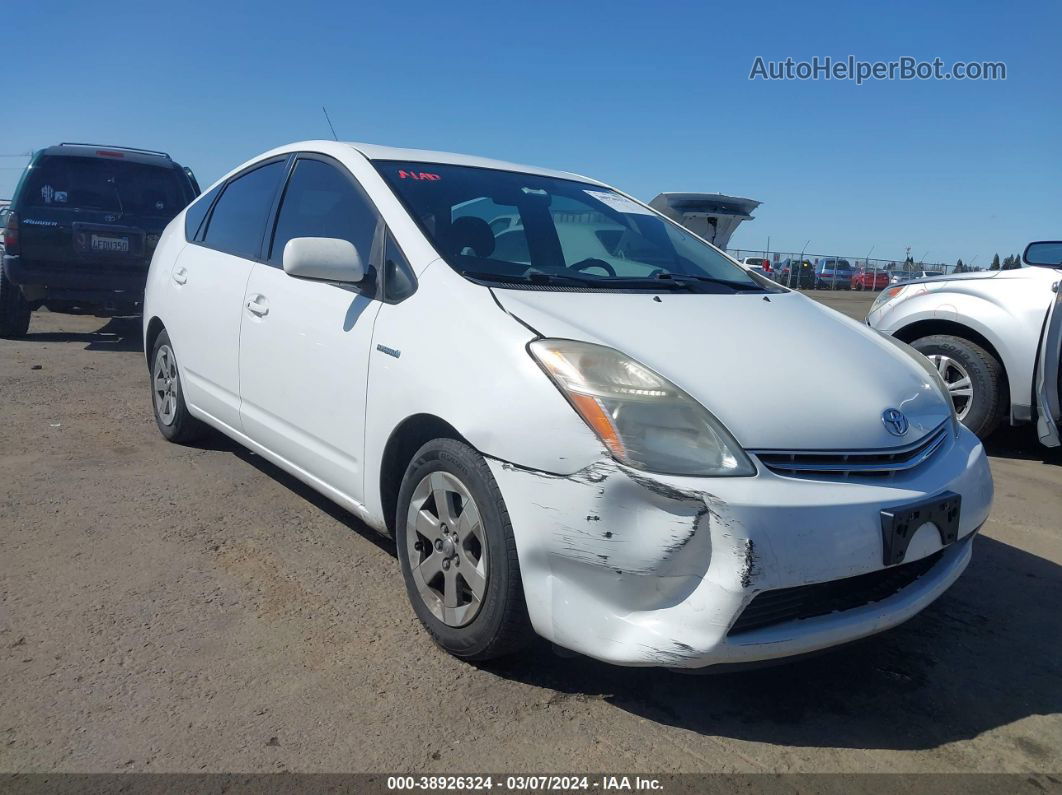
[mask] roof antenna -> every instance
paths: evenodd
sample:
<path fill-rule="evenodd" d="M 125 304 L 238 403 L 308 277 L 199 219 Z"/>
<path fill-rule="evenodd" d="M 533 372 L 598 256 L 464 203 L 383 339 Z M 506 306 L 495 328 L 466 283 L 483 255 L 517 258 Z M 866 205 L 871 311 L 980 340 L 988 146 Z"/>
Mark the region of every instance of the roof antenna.
<path fill-rule="evenodd" d="M 338 142 L 338 138 L 327 111 L 326 107 L 322 105 L 322 110 L 325 116 L 332 133 L 334 140 Z"/>

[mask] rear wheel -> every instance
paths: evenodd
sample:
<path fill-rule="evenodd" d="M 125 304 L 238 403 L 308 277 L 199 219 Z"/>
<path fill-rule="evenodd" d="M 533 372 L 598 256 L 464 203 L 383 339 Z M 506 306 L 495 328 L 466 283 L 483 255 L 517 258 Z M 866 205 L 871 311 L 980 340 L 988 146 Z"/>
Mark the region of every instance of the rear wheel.
<path fill-rule="evenodd" d="M 12 339 L 23 337 L 27 333 L 30 321 L 31 310 L 23 295 L 20 287 L 9 280 L 0 267 L 0 337 Z"/>
<path fill-rule="evenodd" d="M 456 440 L 438 439 L 423 446 L 410 463 L 401 486 L 396 514 L 396 543 L 407 592 L 417 616 L 439 646 L 451 654 L 470 661 L 483 661 L 508 654 L 526 645 L 533 636 L 526 609 L 512 529 L 500 491 L 483 458 L 473 449 Z"/>
<path fill-rule="evenodd" d="M 992 433 L 1002 420 L 1007 403 L 1004 372 L 1001 363 L 982 347 L 966 339 L 950 335 L 932 335 L 910 343 L 935 365 L 945 382 L 960 420 L 968 428 L 983 439 Z"/>
<path fill-rule="evenodd" d="M 207 426 L 190 414 L 184 399 L 178 364 L 168 333 L 164 330 L 159 334 L 152 351 L 150 372 L 153 410 L 157 425 L 163 436 L 171 442 L 183 444 L 202 438 L 208 431 Z"/>

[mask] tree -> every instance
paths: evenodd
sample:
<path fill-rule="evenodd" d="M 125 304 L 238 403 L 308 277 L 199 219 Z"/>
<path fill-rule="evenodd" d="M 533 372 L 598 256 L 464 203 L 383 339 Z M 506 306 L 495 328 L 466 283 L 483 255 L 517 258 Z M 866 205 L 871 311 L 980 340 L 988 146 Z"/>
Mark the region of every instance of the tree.
<path fill-rule="evenodd" d="M 965 271 L 965 267 L 963 262 L 960 257 L 955 264 L 954 273 L 961 273 Z"/>
<path fill-rule="evenodd" d="M 1000 260 L 998 253 L 996 253 L 993 258 L 990 268 L 990 270 L 1000 270 L 1001 265 Z"/>

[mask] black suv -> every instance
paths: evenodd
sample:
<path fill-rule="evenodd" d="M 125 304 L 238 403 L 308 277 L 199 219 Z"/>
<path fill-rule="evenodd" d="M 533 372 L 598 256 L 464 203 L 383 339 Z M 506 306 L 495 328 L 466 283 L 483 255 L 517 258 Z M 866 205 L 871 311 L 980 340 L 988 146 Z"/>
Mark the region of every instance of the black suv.
<path fill-rule="evenodd" d="M 142 302 L 148 265 L 163 228 L 201 192 L 192 172 L 178 165 L 166 153 L 122 147 L 64 143 L 36 152 L 18 184 L 3 230 L 3 266 L 0 272 L 0 337 L 17 337 L 27 333 L 31 311 L 45 305 L 50 311 L 113 313 L 136 312 Z"/>

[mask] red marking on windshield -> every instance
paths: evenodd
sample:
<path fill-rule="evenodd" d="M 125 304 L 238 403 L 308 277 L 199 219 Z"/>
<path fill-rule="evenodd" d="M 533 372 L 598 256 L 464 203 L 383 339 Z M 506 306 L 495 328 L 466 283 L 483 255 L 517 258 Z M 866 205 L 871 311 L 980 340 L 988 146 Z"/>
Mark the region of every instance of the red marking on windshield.
<path fill-rule="evenodd" d="M 426 172 L 413 172 L 400 169 L 398 172 L 400 179 L 408 179 L 430 181 L 437 181 L 441 179 L 441 176 L 437 174 Z"/>

